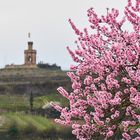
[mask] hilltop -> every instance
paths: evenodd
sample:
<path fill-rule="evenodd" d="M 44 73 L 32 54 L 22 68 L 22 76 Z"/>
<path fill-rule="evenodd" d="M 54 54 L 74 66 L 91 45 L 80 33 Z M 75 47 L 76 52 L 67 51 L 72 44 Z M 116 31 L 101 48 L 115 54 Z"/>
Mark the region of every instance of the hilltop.
<path fill-rule="evenodd" d="M 28 94 L 31 92 L 32 92 L 36 95 L 44 95 L 55 91 L 56 93 L 56 89 L 60 86 L 63 86 L 67 88 L 68 89 L 70 84 L 68 83 L 70 83 L 69 79 L 66 74 L 66 71 L 56 70 L 50 70 L 38 68 L 30 68 L 20 69 L 17 68 L 13 69 L 0 69 L 0 94 L 10 93 L 11 94 Z"/>

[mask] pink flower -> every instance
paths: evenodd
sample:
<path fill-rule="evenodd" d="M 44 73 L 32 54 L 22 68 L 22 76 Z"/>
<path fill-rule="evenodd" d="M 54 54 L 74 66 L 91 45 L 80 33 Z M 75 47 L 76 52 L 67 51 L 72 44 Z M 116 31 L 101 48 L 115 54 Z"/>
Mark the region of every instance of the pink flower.
<path fill-rule="evenodd" d="M 109 137 L 113 136 L 114 132 L 110 130 L 111 131 L 107 132 L 106 136 L 109 138 Z"/>
<path fill-rule="evenodd" d="M 124 18 L 119 17 L 119 12 L 116 8 L 109 9 L 108 7 L 105 15 L 98 16 L 93 8 L 90 8 L 87 13 L 88 15 L 88 21 L 90 22 L 91 32 L 87 27 L 82 31 L 78 29 L 70 18 L 69 22 L 72 28 L 77 36 L 76 42 L 77 48 L 74 52 L 68 46 L 67 49 L 71 56 L 73 60 L 76 64 L 71 66 L 72 71 L 67 73 L 72 83 L 71 86 L 73 88 L 67 88 L 70 93 L 61 87 L 58 90 L 60 94 L 69 100 L 69 104 L 68 107 L 63 107 L 53 104 L 53 107 L 61 112 L 60 119 L 55 120 L 59 123 L 66 125 L 72 125 L 72 133 L 80 140 L 87 140 L 94 139 L 93 136 L 97 134 L 102 135 L 103 139 L 107 140 L 111 137 L 115 139 L 116 135 L 121 135 L 121 139 L 129 140 L 133 139 L 136 140 L 140 140 L 139 136 L 136 137 L 136 134 L 140 135 L 140 131 L 137 127 L 140 121 L 140 116 L 138 111 L 140 107 L 140 91 L 139 89 L 140 81 L 140 16 L 139 15 L 140 11 L 140 0 L 129 0 L 124 10 Z M 124 26 L 127 21 L 132 26 L 132 30 L 125 30 Z"/>
<path fill-rule="evenodd" d="M 137 128 L 136 131 L 140 136 L 140 128 Z"/>
<path fill-rule="evenodd" d="M 131 140 L 131 138 L 129 134 L 125 133 L 123 133 L 122 136 L 127 140 Z"/>

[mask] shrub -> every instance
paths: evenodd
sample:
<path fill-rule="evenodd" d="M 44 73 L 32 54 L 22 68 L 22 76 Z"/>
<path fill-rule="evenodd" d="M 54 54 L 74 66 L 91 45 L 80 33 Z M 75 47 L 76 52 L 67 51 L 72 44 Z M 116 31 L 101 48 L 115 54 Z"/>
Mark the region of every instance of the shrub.
<path fill-rule="evenodd" d="M 18 127 L 17 127 L 16 123 L 12 123 L 8 130 L 8 135 L 12 136 L 13 137 L 18 137 L 19 133 Z"/>

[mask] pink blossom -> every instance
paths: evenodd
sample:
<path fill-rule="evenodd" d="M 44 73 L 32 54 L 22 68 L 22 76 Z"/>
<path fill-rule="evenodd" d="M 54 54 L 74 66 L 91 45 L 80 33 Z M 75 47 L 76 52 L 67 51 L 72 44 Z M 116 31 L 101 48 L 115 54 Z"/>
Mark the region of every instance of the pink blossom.
<path fill-rule="evenodd" d="M 113 131 L 109 130 L 111 131 L 107 132 L 107 134 L 106 134 L 108 138 L 112 136 L 113 136 L 114 132 L 113 134 Z"/>
<path fill-rule="evenodd" d="M 137 128 L 136 131 L 140 136 L 140 128 Z"/>
<path fill-rule="evenodd" d="M 131 136 L 129 134 L 125 133 L 123 133 L 122 136 L 127 140 L 131 140 Z"/>
<path fill-rule="evenodd" d="M 140 82 L 140 15 L 139 17 L 140 9 L 140 0 L 129 0 L 124 10 L 124 17 L 120 16 L 118 10 L 114 8 L 110 9 L 108 7 L 105 15 L 98 16 L 93 8 L 90 8 L 87 12 L 88 20 L 90 23 L 90 27 L 91 31 L 89 31 L 89 28 L 84 28 L 83 31 L 78 29 L 70 18 L 69 23 L 77 36 L 76 43 L 77 47 L 74 51 L 67 47 L 67 49 L 71 56 L 73 60 L 76 64 L 71 66 L 72 71 L 67 73 L 72 83 L 70 93 L 69 93 L 61 87 L 58 90 L 62 96 L 68 99 L 70 103 L 68 107 L 63 107 L 53 104 L 54 108 L 61 112 L 60 119 L 55 120 L 59 123 L 66 125 L 72 125 L 72 132 L 76 137 L 78 139 L 83 140 L 87 140 L 94 139 L 94 135 L 100 134 L 105 140 L 116 139 L 116 135 L 120 135 L 120 139 L 124 139 L 129 140 L 133 139 L 136 140 L 140 140 L 140 131 L 138 127 L 140 120 L 140 116 L 138 111 L 140 107 L 140 92 L 139 88 Z M 126 22 L 129 22 L 133 29 L 129 31 L 123 28 Z M 77 120 L 81 123 L 76 122 Z"/>

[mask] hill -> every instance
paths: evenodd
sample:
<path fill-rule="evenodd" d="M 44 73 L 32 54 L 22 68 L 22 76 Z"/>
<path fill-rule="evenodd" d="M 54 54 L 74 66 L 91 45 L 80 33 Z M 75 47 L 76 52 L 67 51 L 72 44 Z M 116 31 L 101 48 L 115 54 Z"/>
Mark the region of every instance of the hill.
<path fill-rule="evenodd" d="M 63 86 L 67 88 L 65 89 L 69 89 L 70 83 L 69 79 L 67 76 L 65 71 L 57 70 L 49 70 L 38 68 L 29 69 L 25 68 L 26 69 L 0 69 L 0 94 L 10 93 L 11 94 L 28 94 L 32 92 L 35 94 L 33 95 L 45 95 L 54 92 L 56 92 L 56 90 L 59 86 Z"/>

